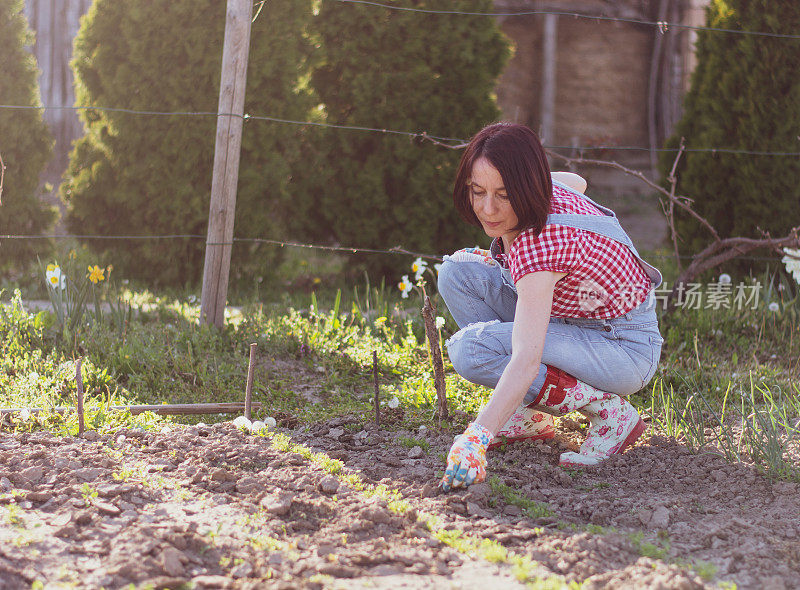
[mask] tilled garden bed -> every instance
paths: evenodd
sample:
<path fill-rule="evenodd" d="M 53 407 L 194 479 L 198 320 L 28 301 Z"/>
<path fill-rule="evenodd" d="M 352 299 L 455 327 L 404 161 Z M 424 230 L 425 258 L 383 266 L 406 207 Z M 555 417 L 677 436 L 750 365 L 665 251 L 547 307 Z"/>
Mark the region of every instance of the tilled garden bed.
<path fill-rule="evenodd" d="M 693 454 L 672 439 L 655 435 L 600 466 L 579 471 L 558 468 L 558 453 L 575 444 L 574 434 L 562 429 L 553 441 L 517 444 L 489 454 L 489 482 L 444 495 L 435 487 L 455 432 L 388 430 L 351 417 L 268 436 L 250 435 L 227 423 L 181 427 L 161 434 L 126 429 L 102 437 L 90 431 L 83 438 L 59 437 L 48 433 L 0 433 L 0 588 L 158 588 L 441 588 L 522 588 L 526 582 L 555 577 L 584 583 L 584 588 L 710 588 L 729 581 L 741 588 L 800 588 L 800 490 L 795 483 L 770 481 L 745 464 L 729 464 L 716 455 Z"/>

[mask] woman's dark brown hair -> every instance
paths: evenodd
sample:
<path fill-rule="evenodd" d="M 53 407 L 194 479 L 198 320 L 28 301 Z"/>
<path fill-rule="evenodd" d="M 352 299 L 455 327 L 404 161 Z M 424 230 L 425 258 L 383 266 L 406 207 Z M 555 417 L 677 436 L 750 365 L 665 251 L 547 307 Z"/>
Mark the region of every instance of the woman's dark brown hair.
<path fill-rule="evenodd" d="M 473 210 L 470 189 L 470 181 L 473 165 L 479 158 L 486 158 L 500 174 L 513 210 L 519 220 L 515 230 L 533 229 L 538 236 L 544 226 L 550 209 L 552 186 L 550 171 L 543 146 L 535 133 L 524 125 L 501 122 L 484 128 L 472 138 L 465 150 L 458 169 L 453 194 L 455 208 L 465 221 L 477 226 L 481 225 Z"/>

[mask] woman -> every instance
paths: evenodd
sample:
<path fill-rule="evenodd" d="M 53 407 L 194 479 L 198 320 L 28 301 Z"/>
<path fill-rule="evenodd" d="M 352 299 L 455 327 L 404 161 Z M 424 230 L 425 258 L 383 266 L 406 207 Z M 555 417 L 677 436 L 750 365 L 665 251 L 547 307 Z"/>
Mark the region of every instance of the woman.
<path fill-rule="evenodd" d="M 454 204 L 465 221 L 480 226 L 493 239 L 490 250 L 466 249 L 446 257 L 439 273 L 439 291 L 460 328 L 447 342 L 450 359 L 458 373 L 470 381 L 495 389 L 488 403 L 451 448 L 441 488 L 468 486 L 485 478 L 486 450 L 494 443 L 552 436 L 552 415 L 563 415 L 578 410 L 590 420 L 587 436 L 578 453 L 562 453 L 559 463 L 564 466 L 593 465 L 631 445 L 645 430 L 644 423 L 625 397 L 643 388 L 655 373 L 663 340 L 659 334 L 652 290 L 662 281 L 659 272 L 642 260 L 612 211 L 597 204 L 565 184 L 552 179 L 545 153 L 537 136 L 525 126 L 503 123 L 487 126 L 472 139 L 462 157 L 454 189 Z"/>

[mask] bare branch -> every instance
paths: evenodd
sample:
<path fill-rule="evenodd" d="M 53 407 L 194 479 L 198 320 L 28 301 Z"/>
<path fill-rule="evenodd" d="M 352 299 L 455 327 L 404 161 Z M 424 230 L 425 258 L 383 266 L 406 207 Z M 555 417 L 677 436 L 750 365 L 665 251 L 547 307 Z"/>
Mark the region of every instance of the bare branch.
<path fill-rule="evenodd" d="M 581 158 L 572 158 L 558 153 L 551 150 L 545 150 L 551 156 L 560 159 L 567 165 L 572 165 L 579 164 L 614 168 L 639 179 L 654 190 L 662 194 L 675 203 L 679 207 L 695 218 L 699 222 L 712 234 L 715 240 L 720 240 L 718 233 L 707 220 L 694 211 L 690 206 L 693 200 L 687 197 L 680 195 L 672 195 L 668 190 L 647 178 L 643 173 L 626 167 L 614 161 L 610 161 Z"/>

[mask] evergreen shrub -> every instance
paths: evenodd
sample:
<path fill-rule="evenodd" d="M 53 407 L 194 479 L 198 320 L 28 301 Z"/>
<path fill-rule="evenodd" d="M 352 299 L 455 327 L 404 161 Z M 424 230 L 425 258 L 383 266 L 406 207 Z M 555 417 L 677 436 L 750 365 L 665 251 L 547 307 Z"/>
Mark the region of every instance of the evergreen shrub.
<path fill-rule="evenodd" d="M 150 285 L 197 284 L 202 276 L 213 164 L 216 116 L 144 115 L 97 109 L 81 112 L 87 134 L 75 143 L 61 194 L 68 206 L 67 226 L 72 233 L 114 236 L 184 234 L 200 234 L 204 239 L 96 240 L 89 244 L 124 277 L 146 279 Z M 96 0 L 83 20 L 74 47 L 77 104 L 140 110 L 217 113 L 226 3 L 213 0 L 172 0 L 167 2 Z M 252 26 L 245 107 L 245 113 L 301 120 L 312 107 L 313 98 L 304 79 L 310 46 L 303 33 L 312 12 L 312 0 L 271 0 L 265 3 Z M 295 171 L 305 131 L 302 127 L 252 119 L 244 124 L 234 235 L 238 238 L 269 237 L 285 239 L 286 215 L 290 215 Z M 240 242 L 233 247 L 232 278 L 264 272 L 275 249 Z"/>
<path fill-rule="evenodd" d="M 684 105 L 684 114 L 667 146 L 677 147 L 683 136 L 688 149 L 721 147 L 751 151 L 800 152 L 800 40 L 700 30 L 696 47 L 698 61 Z M 703 152 L 683 154 L 678 167 L 678 192 L 694 199 L 693 209 L 708 220 L 723 238 L 735 236 L 761 237 L 760 228 L 777 237 L 800 223 L 800 158 L 796 156 L 775 156 Z M 713 0 L 706 10 L 708 27 L 797 35 L 800 30 L 800 3 L 787 0 Z M 698 222 L 686 214 L 678 214 L 676 221 L 682 254 L 696 254 L 714 239 Z M 661 162 L 662 173 L 666 178 L 676 154 L 666 153 Z M 741 270 L 750 264 L 746 260 L 738 263 Z"/>
<path fill-rule="evenodd" d="M 480 16 L 441 15 L 395 10 L 369 5 L 322 2 L 309 31 L 316 44 L 311 80 L 324 108 L 327 123 L 429 133 L 443 137 L 466 139 L 500 116 L 493 95 L 494 84 L 510 54 L 509 44 L 493 18 Z M 420 252 L 443 253 L 486 239 L 481 231 L 462 222 L 452 205 L 452 185 L 461 152 L 399 135 L 336 129 L 319 130 L 310 160 L 315 161 L 313 185 L 298 201 L 295 232 L 309 240 L 324 240 L 382 250 L 398 245 Z M 425 9 L 491 12 L 491 0 L 395 0 L 392 5 Z M 372 255 L 364 259 L 372 270 L 407 272 L 409 260 L 399 256 L 379 257 Z"/>
<path fill-rule="evenodd" d="M 0 234 L 40 234 L 51 226 L 57 217 L 55 208 L 46 206 L 41 199 L 43 193 L 39 188 L 39 177 L 50 157 L 53 143 L 40 109 L 0 109 L 0 151 L 5 167 L 0 215 Z M 41 106 L 37 79 L 38 70 L 30 48 L 33 43 L 33 36 L 24 17 L 22 0 L 0 0 L 0 104 Z M 42 240 L 1 240 L 0 245 L 0 274 L 20 270 L 35 262 L 35 253 L 44 251 Z"/>

